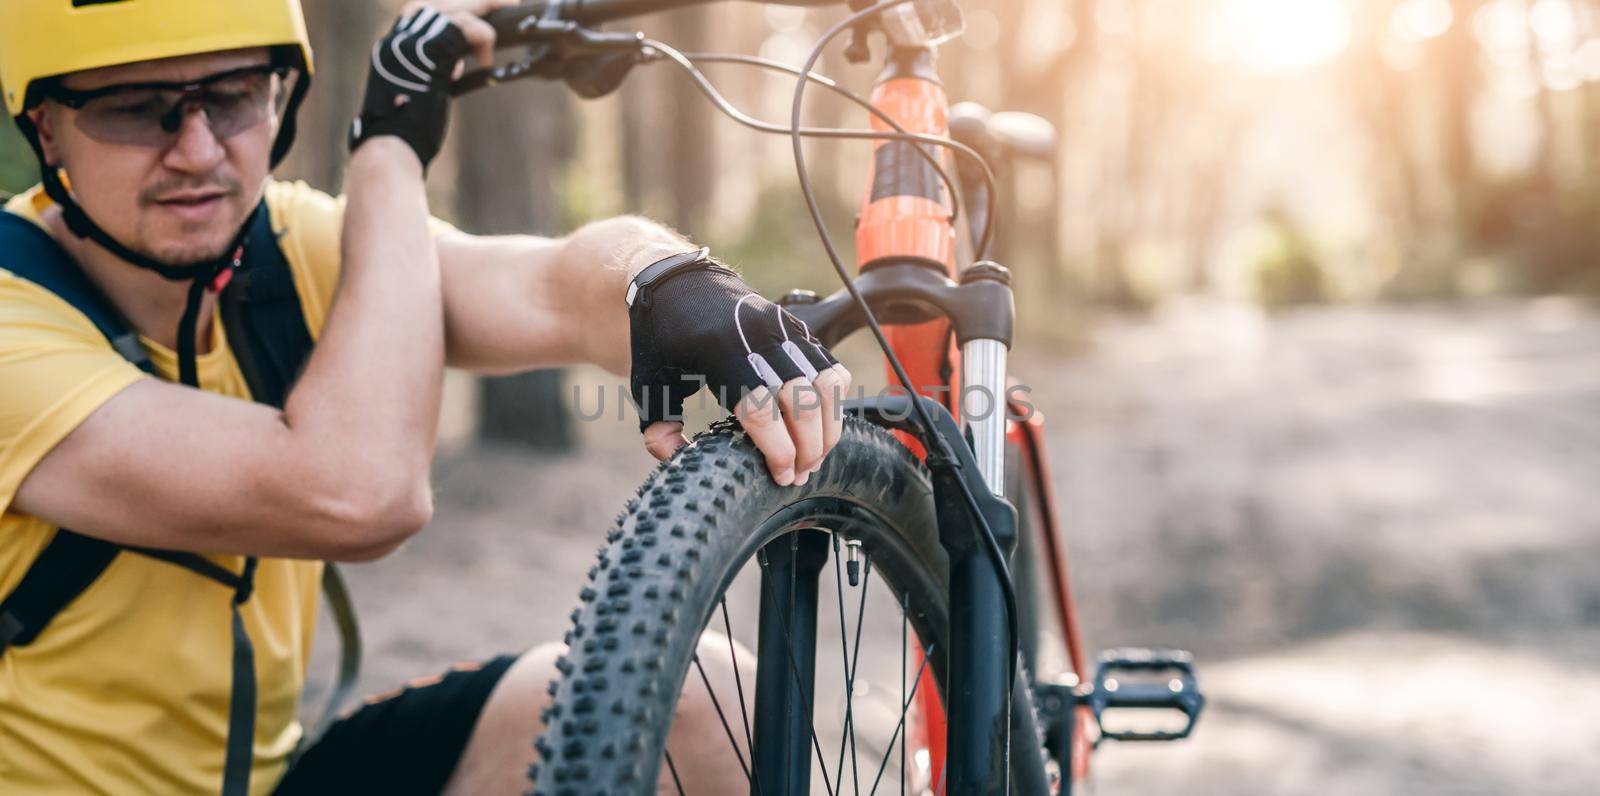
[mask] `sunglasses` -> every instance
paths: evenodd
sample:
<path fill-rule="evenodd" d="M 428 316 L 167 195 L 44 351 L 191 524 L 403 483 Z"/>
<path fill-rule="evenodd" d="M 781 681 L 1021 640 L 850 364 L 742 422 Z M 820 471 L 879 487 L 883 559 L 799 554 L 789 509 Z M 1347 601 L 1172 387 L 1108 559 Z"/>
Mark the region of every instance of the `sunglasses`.
<path fill-rule="evenodd" d="M 223 140 L 259 125 L 282 108 L 275 107 L 288 92 L 277 91 L 278 101 L 274 102 L 273 82 L 285 80 L 289 69 L 283 66 L 263 65 L 231 70 L 188 83 L 144 83 L 124 84 L 83 91 L 69 89 L 56 82 L 46 87 L 44 95 L 76 111 L 75 126 L 88 137 L 102 143 L 164 148 L 174 140 L 191 108 L 201 109 L 214 136 Z"/>

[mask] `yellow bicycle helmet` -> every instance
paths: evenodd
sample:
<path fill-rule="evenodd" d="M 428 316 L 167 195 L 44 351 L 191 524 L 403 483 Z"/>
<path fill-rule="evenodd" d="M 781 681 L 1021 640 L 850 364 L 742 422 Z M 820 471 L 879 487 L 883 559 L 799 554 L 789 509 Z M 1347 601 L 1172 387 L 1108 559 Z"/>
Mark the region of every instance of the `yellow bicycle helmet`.
<path fill-rule="evenodd" d="M 29 96 L 37 81 L 73 72 L 134 62 L 231 49 L 263 46 L 293 48 L 305 74 L 312 72 L 312 53 L 299 0 L 39 0 L 5 0 L 0 3 L 0 86 L 4 87 L 5 105 L 10 115 L 18 116 L 38 98 Z"/>
<path fill-rule="evenodd" d="M 62 207 L 67 225 L 77 236 L 91 238 L 129 262 L 176 279 L 184 269 L 170 268 L 122 245 L 87 217 L 61 179 L 58 166 L 47 162 L 38 135 L 26 111 L 44 100 L 46 81 L 69 73 L 122 64 L 250 47 L 271 47 L 275 62 L 300 71 L 287 102 L 270 158 L 274 167 L 284 158 L 295 136 L 297 111 L 309 87 L 314 60 L 299 0 L 0 0 L 0 83 L 6 108 L 40 160 L 43 189 Z"/>

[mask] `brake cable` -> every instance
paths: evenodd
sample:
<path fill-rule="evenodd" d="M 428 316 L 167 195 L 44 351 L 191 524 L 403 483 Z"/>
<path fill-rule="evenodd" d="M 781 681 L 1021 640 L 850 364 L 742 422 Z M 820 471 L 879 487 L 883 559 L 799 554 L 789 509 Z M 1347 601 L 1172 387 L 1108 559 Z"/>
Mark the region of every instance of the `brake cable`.
<path fill-rule="evenodd" d="M 947 137 L 905 132 L 889 132 L 866 129 L 785 126 L 763 121 L 750 116 L 731 104 L 684 54 L 669 45 L 647 37 L 638 39 L 645 49 L 642 54 L 646 63 L 658 60 L 657 55 L 685 71 L 699 90 L 723 113 L 742 125 L 763 132 L 812 138 L 900 141 L 945 148 L 977 165 L 986 189 L 986 216 L 983 233 L 976 251 L 976 259 L 982 259 L 987 253 L 992 236 L 997 207 L 996 181 L 992 169 L 978 152 L 965 144 Z M 878 11 L 914 0 L 892 0 L 874 7 Z M 806 66 L 813 66 L 820 50 L 816 50 Z M 815 74 L 813 70 L 807 68 L 793 73 Z M 796 84 L 803 87 L 810 79 L 800 79 Z"/>
<path fill-rule="evenodd" d="M 757 56 L 728 53 L 682 53 L 691 63 L 729 63 L 756 67 L 797 77 L 803 76 L 808 80 L 829 90 L 872 114 L 876 118 L 898 133 L 907 133 L 904 127 L 883 111 L 864 98 L 830 78 L 817 72 L 802 73 L 799 69 L 777 61 Z M 951 211 L 947 217 L 952 226 L 960 216 L 959 192 L 956 185 L 942 164 L 926 149 L 921 146 L 912 147 L 939 176 L 944 184 L 951 202 Z"/>
<path fill-rule="evenodd" d="M 665 60 L 682 70 L 717 109 L 741 125 L 772 134 L 790 135 L 790 127 L 756 119 L 731 103 L 695 65 L 695 61 L 737 63 L 802 77 L 802 71 L 773 60 L 738 54 L 699 53 L 691 55 L 638 33 L 629 34 L 591 30 L 570 21 L 540 18 L 526 22 L 526 28 L 542 33 L 529 55 L 507 65 L 468 72 L 451 90 L 459 96 L 482 88 L 529 77 L 557 78 L 560 70 L 541 61 L 555 53 L 558 42 L 593 53 L 633 51 L 641 64 Z M 920 144 L 913 149 L 934 169 L 946 187 L 951 207 L 949 218 L 953 224 L 960 214 L 960 193 L 947 170 L 924 147 L 943 147 L 974 164 L 984 185 L 986 210 L 977 256 L 979 260 L 987 253 L 996 217 L 997 194 L 993 170 L 978 151 L 949 137 L 910 133 L 880 109 L 832 79 L 813 71 L 806 71 L 803 80 L 817 83 L 869 112 L 895 132 L 866 129 L 803 127 L 800 131 L 802 137 L 898 141 Z M 883 4 L 879 12 L 895 4 Z"/>

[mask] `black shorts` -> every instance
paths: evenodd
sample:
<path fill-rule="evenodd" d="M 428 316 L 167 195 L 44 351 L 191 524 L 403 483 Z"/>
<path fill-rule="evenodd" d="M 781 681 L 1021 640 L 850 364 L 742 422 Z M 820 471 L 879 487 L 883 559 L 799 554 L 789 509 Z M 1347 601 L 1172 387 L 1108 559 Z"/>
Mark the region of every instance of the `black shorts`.
<path fill-rule="evenodd" d="M 461 664 L 438 676 L 415 681 L 402 688 L 369 698 L 361 708 L 333 723 L 321 737 L 298 757 L 274 792 L 276 796 L 372 793 L 425 796 L 439 795 L 456 767 L 490 693 L 517 657 L 501 656 L 481 664 Z"/>

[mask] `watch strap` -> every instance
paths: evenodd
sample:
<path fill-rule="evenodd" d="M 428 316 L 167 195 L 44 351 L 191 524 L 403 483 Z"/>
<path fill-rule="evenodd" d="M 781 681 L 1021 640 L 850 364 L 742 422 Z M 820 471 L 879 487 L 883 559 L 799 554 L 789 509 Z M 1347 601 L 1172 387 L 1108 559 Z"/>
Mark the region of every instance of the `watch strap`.
<path fill-rule="evenodd" d="M 632 309 L 641 293 L 670 277 L 683 271 L 715 265 L 709 254 L 709 246 L 676 254 L 660 259 L 638 272 L 630 282 L 625 297 L 625 304 Z"/>

